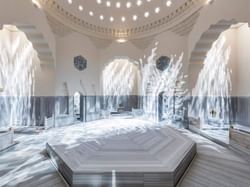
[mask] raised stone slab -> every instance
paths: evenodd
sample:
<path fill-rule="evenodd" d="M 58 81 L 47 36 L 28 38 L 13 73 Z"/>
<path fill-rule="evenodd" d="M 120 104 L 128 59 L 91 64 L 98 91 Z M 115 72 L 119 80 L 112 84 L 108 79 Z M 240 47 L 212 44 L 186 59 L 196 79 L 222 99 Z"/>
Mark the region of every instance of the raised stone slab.
<path fill-rule="evenodd" d="M 170 127 L 166 127 L 156 130 L 148 130 L 145 132 L 133 132 L 117 135 L 96 141 L 89 142 L 78 136 L 77 141 L 73 141 L 69 144 L 64 141 L 60 142 L 56 141 L 51 141 L 47 143 L 47 150 L 52 160 L 60 172 L 71 186 L 76 187 L 127 187 L 142 187 L 140 186 L 155 187 L 161 186 L 168 187 L 172 187 L 176 185 L 194 157 L 196 153 L 196 144 L 190 139 Z"/>

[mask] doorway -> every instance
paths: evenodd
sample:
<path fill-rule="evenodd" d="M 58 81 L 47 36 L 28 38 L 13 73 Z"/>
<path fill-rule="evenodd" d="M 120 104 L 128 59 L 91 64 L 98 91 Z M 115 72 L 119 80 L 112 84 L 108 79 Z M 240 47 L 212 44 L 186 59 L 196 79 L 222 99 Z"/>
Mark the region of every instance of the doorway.
<path fill-rule="evenodd" d="M 73 104 L 74 117 L 76 121 L 85 122 L 86 120 L 86 103 L 85 101 L 86 97 L 85 97 L 79 92 L 75 92 L 73 98 L 74 98 L 73 101 L 74 101 Z"/>

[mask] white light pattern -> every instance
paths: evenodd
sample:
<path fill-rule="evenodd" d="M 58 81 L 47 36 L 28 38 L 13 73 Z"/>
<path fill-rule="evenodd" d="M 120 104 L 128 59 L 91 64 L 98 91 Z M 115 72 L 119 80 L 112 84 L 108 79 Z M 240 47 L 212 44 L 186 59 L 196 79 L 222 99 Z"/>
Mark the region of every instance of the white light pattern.
<path fill-rule="evenodd" d="M 102 15 L 100 15 L 100 20 L 104 20 L 104 16 Z"/>
<path fill-rule="evenodd" d="M 157 15 L 160 11 L 160 8 L 158 7 L 156 8 L 155 9 L 155 13 L 157 13 Z"/>
<path fill-rule="evenodd" d="M 15 35 L 11 32 L 4 28 L 0 33 L 0 48 L 1 52 L 0 57 L 0 81 L 3 86 L 3 91 L 1 94 L 2 96 L 0 102 L 1 111 L 0 116 L 2 126 L 10 126 L 29 125 L 32 123 L 31 118 L 35 116 L 29 114 L 35 114 L 31 110 L 31 96 L 34 95 L 35 79 L 35 72 L 39 65 L 36 51 L 34 50 L 31 41 L 30 43 L 23 32 L 16 30 Z M 9 35 L 6 38 L 6 32 Z"/>
<path fill-rule="evenodd" d="M 110 17 L 110 22 L 113 22 L 114 21 L 114 17 Z"/>
<path fill-rule="evenodd" d="M 172 5 L 172 1 L 170 0 L 169 0 L 166 2 L 166 6 L 169 7 Z"/>
<path fill-rule="evenodd" d="M 178 58 L 171 56 L 170 64 L 169 64 L 168 68 L 163 71 L 158 70 L 156 67 L 156 52 L 157 48 L 154 48 L 151 55 L 147 58 L 147 63 L 143 66 L 141 75 L 142 79 L 142 86 L 141 90 L 144 101 L 143 102 L 143 106 L 144 112 L 150 120 L 154 121 L 158 121 L 158 97 L 160 93 L 164 92 L 165 99 L 169 106 L 174 103 L 176 109 L 183 107 L 183 102 L 185 98 L 183 97 L 187 91 L 182 88 L 185 83 L 184 79 L 187 77 L 181 73 L 182 65 L 183 54 Z M 184 117 L 183 113 L 179 114 L 173 114 L 173 108 L 168 106 L 165 116 L 166 120 L 171 120 L 174 118 L 182 118 Z M 172 96 L 179 96 L 179 100 L 173 101 L 174 97 Z M 142 60 L 140 64 L 143 64 Z"/>
<path fill-rule="evenodd" d="M 83 6 L 81 5 L 79 5 L 78 9 L 80 10 L 78 11 L 83 11 Z"/>
<path fill-rule="evenodd" d="M 116 187 L 116 171 L 114 170 L 112 170 L 112 187 Z"/>
<path fill-rule="evenodd" d="M 66 146 L 72 146 L 75 147 L 82 143 L 80 141 L 89 142 L 93 141 L 98 142 L 103 139 L 118 135 L 123 135 L 132 132 L 145 133 L 147 130 L 164 128 L 168 124 L 164 123 L 165 124 L 160 124 L 141 119 L 127 119 L 116 118 L 112 119 L 105 119 L 74 125 L 74 127 L 70 126 L 70 127 L 59 128 L 54 131 L 49 131 L 52 133 L 47 135 L 49 136 L 48 141 L 56 145 L 57 143 L 59 144 L 63 143 Z M 81 139 L 81 141 L 78 140 Z M 69 147 L 67 148 L 73 148 Z"/>
<path fill-rule="evenodd" d="M 208 53 L 203 65 L 203 68 L 199 74 L 197 82 L 192 92 L 193 99 L 191 105 L 189 112 L 191 117 L 192 116 L 198 117 L 202 120 L 201 124 L 205 124 L 205 118 L 210 117 L 219 122 L 221 127 L 225 128 L 225 121 L 229 121 L 229 114 L 230 100 L 229 98 L 231 89 L 231 85 L 230 70 L 227 65 L 228 65 L 231 51 L 230 47 L 226 48 L 225 45 L 226 39 L 224 35 L 221 35 L 218 40 L 213 43 L 212 47 Z"/>
<path fill-rule="evenodd" d="M 127 8 L 130 8 L 131 6 L 131 2 L 127 2 L 126 5 Z"/>
<path fill-rule="evenodd" d="M 138 17 L 136 16 L 138 15 L 133 15 L 133 20 L 136 21 Z"/>
<path fill-rule="evenodd" d="M 142 0 L 137 0 L 137 4 L 136 2 L 137 6 L 141 6 L 142 4 Z"/>
<path fill-rule="evenodd" d="M 123 16 L 121 19 L 123 23 L 124 22 L 126 21 L 126 17 Z"/>
<path fill-rule="evenodd" d="M 126 59 L 117 59 L 107 65 L 103 71 L 103 87 L 104 95 L 106 99 L 106 103 L 107 103 L 109 109 L 111 110 L 118 105 L 119 97 L 122 96 L 126 96 L 130 95 L 134 88 L 134 84 L 136 81 L 136 77 L 138 74 L 138 70 L 135 64 Z M 114 97 L 116 97 L 116 99 L 114 102 Z"/>
<path fill-rule="evenodd" d="M 107 1 L 106 4 L 107 7 L 110 7 L 111 6 L 111 2 L 109 1 Z"/>
<path fill-rule="evenodd" d="M 119 2 L 117 2 L 116 5 L 117 8 L 120 8 L 121 7 L 121 3 Z"/>

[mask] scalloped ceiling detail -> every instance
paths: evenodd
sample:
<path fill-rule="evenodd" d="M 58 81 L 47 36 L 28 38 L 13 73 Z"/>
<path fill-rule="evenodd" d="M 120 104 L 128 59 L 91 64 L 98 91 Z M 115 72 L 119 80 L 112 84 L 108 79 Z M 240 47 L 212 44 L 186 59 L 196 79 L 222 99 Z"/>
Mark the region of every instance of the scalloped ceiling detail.
<path fill-rule="evenodd" d="M 111 26 L 107 26 L 100 24 L 91 22 L 89 17 L 85 16 L 81 17 L 74 14 L 63 6 L 57 2 L 59 0 L 39 0 L 40 3 L 47 16 L 52 29 L 57 35 L 62 36 L 74 31 L 81 33 L 88 36 L 93 39 L 94 38 L 98 38 L 106 40 L 115 40 L 119 38 L 123 38 L 127 40 L 135 40 L 152 37 L 158 34 L 167 30 L 170 30 L 181 36 L 187 35 L 192 29 L 199 15 L 199 11 L 205 4 L 206 0 L 179 0 L 183 2 L 169 13 L 150 22 L 143 20 L 137 22 L 136 26 L 128 24 L 126 28 Z"/>

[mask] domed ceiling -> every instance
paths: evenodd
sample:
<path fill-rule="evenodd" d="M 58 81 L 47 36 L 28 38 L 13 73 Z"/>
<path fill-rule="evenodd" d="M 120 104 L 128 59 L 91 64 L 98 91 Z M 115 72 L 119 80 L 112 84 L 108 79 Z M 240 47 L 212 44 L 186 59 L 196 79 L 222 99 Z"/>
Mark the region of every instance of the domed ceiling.
<path fill-rule="evenodd" d="M 55 0 L 58 5 L 59 5 L 73 15 L 92 24 L 104 27 L 112 28 L 117 29 L 117 28 L 122 29 L 130 28 L 148 24 L 159 19 L 168 15 L 182 5 L 186 0 L 131 0 Z"/>
<path fill-rule="evenodd" d="M 121 39 L 129 40 L 140 39 L 150 37 L 166 30 L 171 30 L 181 35 L 187 34 L 192 28 L 198 15 L 199 10 L 206 4 L 207 0 L 37 0 L 46 13 L 53 28 L 57 27 L 57 30 L 63 30 L 62 28 L 58 28 L 60 24 L 67 28 L 69 30 L 74 30 L 89 36 L 104 39 L 114 40 Z"/>

